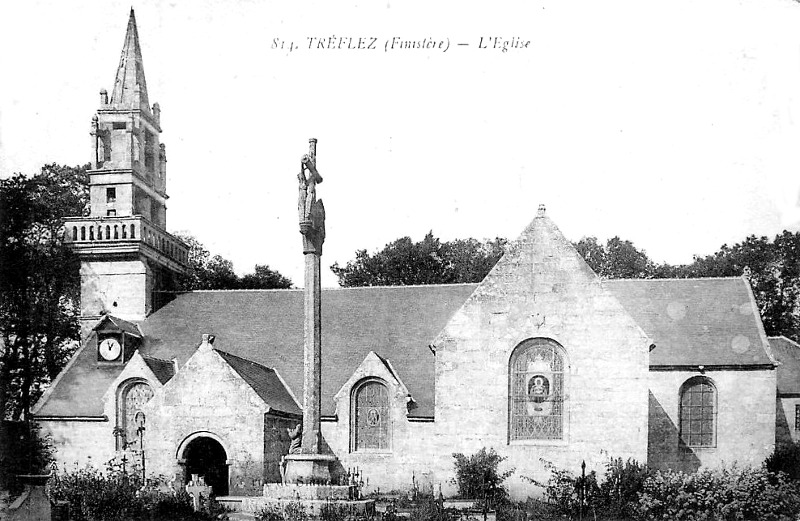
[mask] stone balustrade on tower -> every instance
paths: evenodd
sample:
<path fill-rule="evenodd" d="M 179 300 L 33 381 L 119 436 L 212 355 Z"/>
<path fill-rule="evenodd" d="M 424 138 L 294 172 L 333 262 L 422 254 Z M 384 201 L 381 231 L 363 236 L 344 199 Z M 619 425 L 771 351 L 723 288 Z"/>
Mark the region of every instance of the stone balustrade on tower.
<path fill-rule="evenodd" d="M 189 247 L 179 239 L 156 226 L 143 217 L 134 215 L 117 217 L 90 217 L 70 218 L 65 221 L 65 240 L 78 254 L 90 252 L 95 255 L 122 253 L 143 249 L 145 253 L 158 254 L 182 266 L 186 266 L 188 262 Z"/>

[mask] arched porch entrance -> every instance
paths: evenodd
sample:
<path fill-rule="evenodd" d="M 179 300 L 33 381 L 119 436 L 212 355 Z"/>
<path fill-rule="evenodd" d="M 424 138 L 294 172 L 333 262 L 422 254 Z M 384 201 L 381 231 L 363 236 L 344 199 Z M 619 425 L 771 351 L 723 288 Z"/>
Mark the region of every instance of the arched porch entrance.
<path fill-rule="evenodd" d="M 188 483 L 194 474 L 204 477 L 206 484 L 212 487 L 213 494 L 218 497 L 228 495 L 229 491 L 229 471 L 228 467 L 229 461 L 224 447 L 217 437 L 209 433 L 198 433 L 189 437 L 182 443 L 178 453 L 179 459 L 184 468 L 184 483 Z"/>

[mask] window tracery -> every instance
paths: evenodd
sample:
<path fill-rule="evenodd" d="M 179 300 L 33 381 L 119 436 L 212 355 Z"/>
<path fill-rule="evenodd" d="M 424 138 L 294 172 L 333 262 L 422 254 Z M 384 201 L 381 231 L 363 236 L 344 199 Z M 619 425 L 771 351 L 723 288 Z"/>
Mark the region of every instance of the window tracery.
<path fill-rule="evenodd" d="M 684 382 L 680 395 L 680 409 L 679 414 L 680 438 L 687 447 L 714 447 L 716 443 L 716 403 L 717 395 L 715 386 L 710 379 L 703 377 L 694 377 Z"/>
<path fill-rule="evenodd" d="M 564 436 L 565 406 L 565 358 L 562 347 L 550 339 L 537 338 L 526 340 L 517 346 L 511 356 L 509 375 L 509 440 L 561 440 Z"/>
<path fill-rule="evenodd" d="M 140 428 L 144 426 L 145 414 L 142 409 L 144 405 L 152 398 L 154 392 L 151 386 L 144 381 L 136 380 L 122 384 L 118 397 L 118 415 L 117 422 L 118 442 L 117 447 L 119 451 L 128 448 L 137 449 L 142 433 Z"/>
<path fill-rule="evenodd" d="M 389 393 L 385 384 L 378 380 L 374 379 L 365 381 L 357 386 L 353 394 L 351 418 L 352 447 L 353 451 L 383 451 L 390 449 Z"/>

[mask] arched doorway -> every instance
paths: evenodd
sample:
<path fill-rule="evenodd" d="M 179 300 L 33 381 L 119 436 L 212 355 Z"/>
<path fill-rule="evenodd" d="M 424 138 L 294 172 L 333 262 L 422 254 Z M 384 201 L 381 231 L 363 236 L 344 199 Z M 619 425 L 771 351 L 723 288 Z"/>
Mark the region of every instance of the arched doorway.
<path fill-rule="evenodd" d="M 218 497 L 229 495 L 227 458 L 224 447 L 215 439 L 205 436 L 199 436 L 189 441 L 183 452 L 183 459 L 185 463 L 185 483 L 189 482 L 194 474 L 204 477 L 206 484 L 212 487 L 213 494 Z"/>

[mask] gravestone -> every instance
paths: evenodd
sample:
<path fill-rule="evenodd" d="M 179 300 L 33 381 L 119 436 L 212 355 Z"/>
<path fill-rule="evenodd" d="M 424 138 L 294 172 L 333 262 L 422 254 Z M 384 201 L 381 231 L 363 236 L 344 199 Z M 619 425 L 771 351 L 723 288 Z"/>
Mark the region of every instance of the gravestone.
<path fill-rule="evenodd" d="M 204 499 L 209 499 L 211 492 L 211 487 L 205 483 L 204 477 L 194 473 L 190 482 L 185 486 L 186 492 L 192 497 L 193 510 L 198 511 L 202 509 Z"/>

